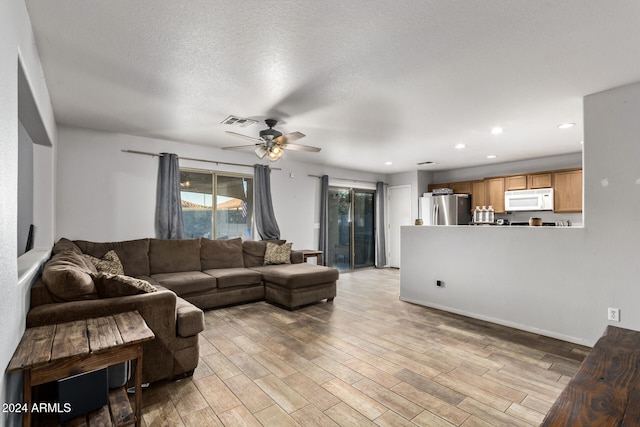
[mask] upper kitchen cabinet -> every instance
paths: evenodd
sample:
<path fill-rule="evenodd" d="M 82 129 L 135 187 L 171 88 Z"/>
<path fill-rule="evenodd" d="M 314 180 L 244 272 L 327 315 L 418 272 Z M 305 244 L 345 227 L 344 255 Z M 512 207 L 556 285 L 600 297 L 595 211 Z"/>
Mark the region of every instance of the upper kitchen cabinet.
<path fill-rule="evenodd" d="M 485 185 L 486 206 L 493 206 L 495 213 L 505 213 L 504 194 L 505 190 L 505 178 L 501 177 L 497 178 L 491 178 L 485 179 Z"/>
<path fill-rule="evenodd" d="M 541 173 L 539 174 L 535 174 L 527 175 L 527 189 L 533 189 L 548 188 L 552 187 L 552 173 Z"/>
<path fill-rule="evenodd" d="M 509 176 L 505 177 L 505 191 L 522 190 L 527 189 L 527 175 L 515 175 L 513 176 Z"/>
<path fill-rule="evenodd" d="M 505 177 L 505 191 L 521 190 L 530 189 L 548 188 L 552 187 L 551 178 L 551 173 L 537 173 L 539 174 L 517 175 L 509 176 Z"/>
<path fill-rule="evenodd" d="M 442 183 L 436 184 L 432 184 L 428 185 L 428 191 L 430 192 L 435 189 L 442 188 L 448 188 L 452 189 L 454 194 L 471 194 L 472 190 L 471 181 L 462 181 L 460 182 Z"/>
<path fill-rule="evenodd" d="M 553 172 L 554 192 L 554 212 L 582 212 L 582 169 L 576 170 Z"/>
<path fill-rule="evenodd" d="M 486 187 L 485 180 L 477 180 L 471 182 L 471 207 L 480 206 L 488 206 L 486 195 Z"/>
<path fill-rule="evenodd" d="M 454 194 L 471 194 L 472 189 L 471 186 L 471 182 L 469 181 L 462 181 L 464 182 L 459 182 L 451 183 L 449 187 L 453 189 Z"/>

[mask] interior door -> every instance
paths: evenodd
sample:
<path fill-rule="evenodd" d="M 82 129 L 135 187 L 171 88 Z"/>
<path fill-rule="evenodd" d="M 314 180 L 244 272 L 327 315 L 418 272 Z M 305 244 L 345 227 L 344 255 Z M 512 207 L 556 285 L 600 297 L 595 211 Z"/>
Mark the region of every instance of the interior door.
<path fill-rule="evenodd" d="M 388 187 L 389 234 L 388 257 L 387 263 L 391 267 L 400 268 L 400 254 L 401 250 L 400 233 L 400 227 L 404 225 L 412 225 L 411 186 L 406 186 Z"/>

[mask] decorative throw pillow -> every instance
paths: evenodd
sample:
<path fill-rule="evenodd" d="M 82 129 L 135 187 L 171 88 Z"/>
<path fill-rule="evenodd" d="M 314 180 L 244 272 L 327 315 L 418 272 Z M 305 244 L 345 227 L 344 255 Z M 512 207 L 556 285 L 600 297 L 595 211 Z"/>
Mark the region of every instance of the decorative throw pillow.
<path fill-rule="evenodd" d="M 96 273 L 95 267 L 81 255 L 71 251 L 66 251 L 54 255 L 46 264 L 42 275 L 42 279 L 50 293 L 56 298 L 65 301 L 73 301 L 98 298 L 98 296 L 91 276 Z"/>
<path fill-rule="evenodd" d="M 264 259 L 264 265 L 286 264 L 290 264 L 291 251 L 292 243 L 286 243 L 279 245 L 273 243 L 267 242 L 266 247 Z"/>
<path fill-rule="evenodd" d="M 123 266 L 117 254 L 114 250 L 110 250 L 100 259 L 87 254 L 83 255 L 96 267 L 97 272 L 106 273 L 114 275 L 124 275 L 124 271 Z"/>
<path fill-rule="evenodd" d="M 110 298 L 134 295 L 145 293 L 155 292 L 158 290 L 147 281 L 123 275 L 117 275 L 106 273 L 98 273 L 92 277 L 99 296 L 102 298 Z"/>

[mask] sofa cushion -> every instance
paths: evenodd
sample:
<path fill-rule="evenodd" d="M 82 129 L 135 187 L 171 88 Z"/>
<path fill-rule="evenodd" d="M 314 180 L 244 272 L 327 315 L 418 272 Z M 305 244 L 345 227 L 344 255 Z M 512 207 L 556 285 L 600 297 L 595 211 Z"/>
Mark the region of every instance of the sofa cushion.
<path fill-rule="evenodd" d="M 121 262 L 118 256 L 114 250 L 110 250 L 101 258 L 97 258 L 87 254 L 83 254 L 84 257 L 95 266 L 96 270 L 100 273 L 108 273 L 114 275 L 124 275 L 124 270 Z"/>
<path fill-rule="evenodd" d="M 144 293 L 156 292 L 158 290 L 148 282 L 144 280 L 123 275 L 100 272 L 93 276 L 93 280 L 97 290 L 98 294 L 101 298 L 110 298 L 133 295 Z"/>
<path fill-rule="evenodd" d="M 50 293 L 55 297 L 65 301 L 72 301 L 99 298 L 93 281 L 91 275 L 97 273 L 95 267 L 81 255 L 71 251 L 55 254 L 44 268 L 42 279 Z"/>
<path fill-rule="evenodd" d="M 264 265 L 291 264 L 291 249 L 292 243 L 284 243 L 280 245 L 269 242 L 266 242 L 266 248 L 264 258 Z"/>
<path fill-rule="evenodd" d="M 155 274 L 150 276 L 158 283 L 174 292 L 178 295 L 185 295 L 198 292 L 208 291 L 216 288 L 216 278 L 200 271 L 190 271 L 186 272 L 179 272 Z"/>
<path fill-rule="evenodd" d="M 294 289 L 323 284 L 338 280 L 339 274 L 338 269 L 305 263 L 298 264 L 272 265 L 251 268 L 261 274 L 266 285 L 268 286 L 268 282 L 285 287 L 289 289 Z"/>
<path fill-rule="evenodd" d="M 201 244 L 200 253 L 201 268 L 203 271 L 211 269 L 226 268 L 237 268 L 244 267 L 243 256 L 243 247 L 241 238 L 226 240 L 213 240 L 203 238 L 199 239 Z"/>
<path fill-rule="evenodd" d="M 123 266 L 124 274 L 131 276 L 142 276 L 149 275 L 149 239 L 140 239 L 135 240 L 116 242 L 103 242 L 73 241 L 81 249 L 83 253 L 88 254 L 97 258 L 102 258 L 109 250 L 114 250 L 118 256 Z"/>
<path fill-rule="evenodd" d="M 171 240 L 151 239 L 149 249 L 149 265 L 151 275 L 166 273 L 182 272 L 201 271 L 200 254 L 200 239 Z"/>
<path fill-rule="evenodd" d="M 224 269 L 214 269 L 206 270 L 203 272 L 216 278 L 217 286 L 220 289 L 241 286 L 256 285 L 261 284 L 262 280 L 261 274 L 253 270 L 242 268 L 228 268 Z"/>
<path fill-rule="evenodd" d="M 264 265 L 264 257 L 266 249 L 266 243 L 269 242 L 280 245 L 286 242 L 286 240 L 272 240 L 266 241 L 243 241 L 243 258 L 245 267 L 255 267 Z"/>
<path fill-rule="evenodd" d="M 193 336 L 204 330 L 204 315 L 203 311 L 190 303 L 178 297 L 176 300 L 177 325 L 176 326 L 178 335 L 186 338 L 187 337 Z"/>

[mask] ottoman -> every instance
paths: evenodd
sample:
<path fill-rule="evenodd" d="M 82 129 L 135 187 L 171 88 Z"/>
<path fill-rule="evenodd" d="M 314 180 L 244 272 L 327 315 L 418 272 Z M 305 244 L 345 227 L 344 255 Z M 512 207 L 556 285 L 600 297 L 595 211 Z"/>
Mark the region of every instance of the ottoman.
<path fill-rule="evenodd" d="M 336 282 L 339 276 L 338 269 L 305 263 L 296 264 L 269 265 L 250 268 L 261 273 L 265 287 L 265 298 L 267 302 L 278 304 L 292 310 L 301 306 L 325 299 L 332 301 L 336 295 Z"/>

